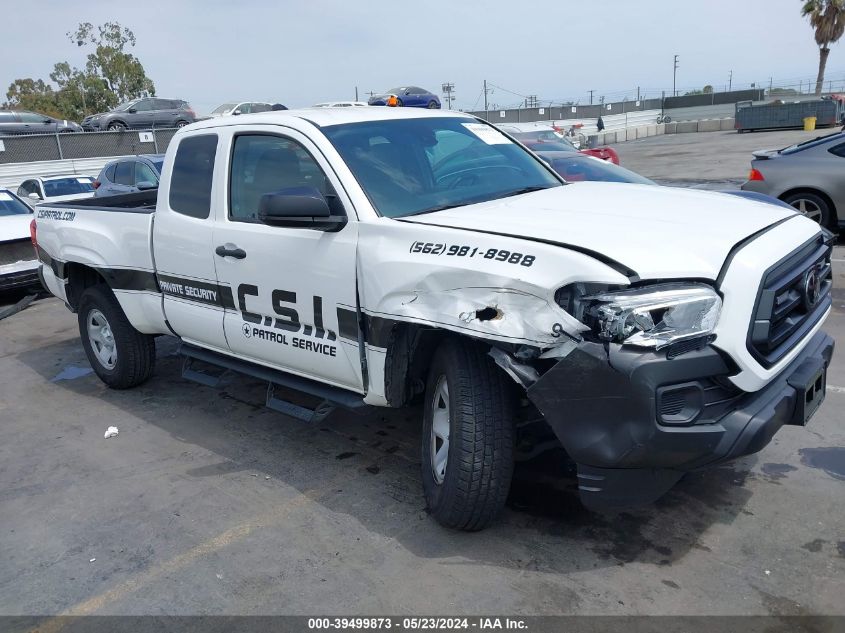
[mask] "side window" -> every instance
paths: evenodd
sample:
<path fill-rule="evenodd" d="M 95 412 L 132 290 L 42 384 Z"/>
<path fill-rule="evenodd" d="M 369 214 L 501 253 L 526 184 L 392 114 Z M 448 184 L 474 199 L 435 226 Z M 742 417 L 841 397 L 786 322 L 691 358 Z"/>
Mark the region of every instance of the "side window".
<path fill-rule="evenodd" d="M 306 187 L 316 189 L 325 196 L 333 214 L 345 214 L 333 188 L 320 167 L 309 153 L 295 141 L 277 136 L 263 135 L 240 135 L 235 138 L 230 175 L 229 216 L 234 221 L 257 221 L 260 199 L 265 194 L 278 192 L 286 189 Z"/>
<path fill-rule="evenodd" d="M 42 123 L 46 120 L 46 116 L 31 112 L 18 112 L 20 119 L 24 123 Z"/>
<path fill-rule="evenodd" d="M 0 123 L 12 123 L 17 121 L 14 113 L 7 111 L 0 111 Z"/>
<path fill-rule="evenodd" d="M 251 103 L 251 112 L 253 113 L 266 112 L 271 110 L 270 104 L 262 103 Z"/>
<path fill-rule="evenodd" d="M 117 164 L 115 171 L 115 176 L 112 182 L 123 185 L 134 186 L 133 162 L 124 161 Z"/>
<path fill-rule="evenodd" d="M 251 113 L 251 104 L 249 103 L 240 103 L 236 109 L 242 114 L 247 114 Z"/>
<path fill-rule="evenodd" d="M 170 181 L 169 206 L 173 211 L 196 218 L 208 218 L 210 211 L 212 182 L 218 137 L 215 133 L 207 135 L 193 136 L 183 139 L 180 143 L 176 153 Z"/>
<path fill-rule="evenodd" d="M 133 106 L 136 112 L 145 112 L 153 110 L 153 99 L 142 99 Z"/>
<path fill-rule="evenodd" d="M 836 146 L 827 151 L 831 152 L 830 153 L 835 155 L 839 157 L 845 157 L 845 143 Z"/>
<path fill-rule="evenodd" d="M 106 169 L 105 176 L 106 180 L 110 182 L 115 182 L 115 174 L 117 163 L 111 165 Z"/>
<path fill-rule="evenodd" d="M 134 184 L 137 185 L 142 182 L 147 182 L 155 184 L 158 182 L 157 177 L 152 169 L 145 163 L 139 161 L 135 163 L 135 175 Z"/>

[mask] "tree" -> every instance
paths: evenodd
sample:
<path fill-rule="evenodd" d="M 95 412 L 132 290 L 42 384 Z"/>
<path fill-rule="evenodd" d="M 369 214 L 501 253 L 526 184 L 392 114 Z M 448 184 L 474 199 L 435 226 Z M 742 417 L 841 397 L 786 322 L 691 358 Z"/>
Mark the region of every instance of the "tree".
<path fill-rule="evenodd" d="M 845 32 L 845 0 L 805 0 L 802 9 L 802 16 L 808 17 L 811 25 L 815 32 L 815 40 L 819 48 L 819 66 L 815 94 L 820 95 L 822 91 L 826 66 L 830 50 L 830 46 L 838 41 Z"/>
<path fill-rule="evenodd" d="M 126 47 L 135 45 L 136 39 L 132 31 L 113 21 L 95 28 L 91 23 L 80 23 L 76 31 L 67 34 L 68 38 L 79 47 L 92 46 L 94 50 L 87 55 L 84 69 L 73 67 L 67 62 L 56 63 L 50 75 L 51 85 L 40 79 L 17 79 L 10 85 L 4 107 L 33 110 L 56 117 L 80 120 L 89 114 L 108 110 L 120 103 L 138 97 L 155 95 L 155 86 L 136 57 L 125 51 Z"/>

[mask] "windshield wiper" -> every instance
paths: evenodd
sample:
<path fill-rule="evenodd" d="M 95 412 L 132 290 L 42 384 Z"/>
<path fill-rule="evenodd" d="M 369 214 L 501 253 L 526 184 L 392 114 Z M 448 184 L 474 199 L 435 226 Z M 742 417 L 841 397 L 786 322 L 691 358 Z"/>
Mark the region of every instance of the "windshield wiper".
<path fill-rule="evenodd" d="M 497 198 L 502 198 L 525 194 L 550 188 L 549 186 L 531 186 L 507 192 Z"/>
<path fill-rule="evenodd" d="M 464 206 L 472 203 L 462 202 L 463 203 L 450 204 L 442 205 L 433 207 L 412 213 L 405 216 L 406 217 L 427 214 L 459 207 Z"/>

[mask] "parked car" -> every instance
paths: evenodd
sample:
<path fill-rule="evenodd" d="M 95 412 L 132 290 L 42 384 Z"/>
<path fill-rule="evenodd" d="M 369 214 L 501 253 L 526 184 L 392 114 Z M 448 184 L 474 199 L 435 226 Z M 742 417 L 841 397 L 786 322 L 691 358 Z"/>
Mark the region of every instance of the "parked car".
<path fill-rule="evenodd" d="M 264 102 L 232 102 L 222 104 L 210 112 L 210 118 L 216 118 L 224 116 L 228 116 L 263 112 L 270 111 L 273 104 Z"/>
<path fill-rule="evenodd" d="M 562 177 L 568 182 L 590 181 L 611 182 L 656 185 L 657 183 L 613 163 L 581 152 L 567 150 L 563 151 L 543 149 L 542 145 L 556 145 L 551 143 L 541 143 L 539 149 L 530 148 L 547 163 Z"/>
<path fill-rule="evenodd" d="M 449 527 L 476 531 L 490 524 L 506 503 L 516 456 L 560 447 L 576 465 L 581 500 L 589 507 L 608 508 L 649 503 L 666 493 L 684 474 L 762 450 L 784 424 L 804 426 L 822 404 L 835 341 L 821 329 L 832 307 L 831 242 L 828 232 L 793 210 L 711 192 L 590 182 L 568 185 L 537 156 L 487 123 L 467 114 L 397 109 L 388 117 L 374 108 L 308 109 L 201 122 L 172 136 L 159 190 L 39 207 L 33 232 L 45 285 L 77 315 L 82 346 L 97 376 L 112 389 L 139 386 L 154 373 L 157 335 L 180 338 L 183 376 L 211 387 L 222 383 L 214 366 L 267 381 L 267 405 L 295 418 L 317 422 L 335 407 L 400 407 L 421 400 L 421 484 L 430 516 Z M 290 401 L 281 386 L 318 396 L 313 409 Z M 541 421 L 547 437 L 531 436 L 529 420 Z"/>
<path fill-rule="evenodd" d="M 32 206 L 40 202 L 57 202 L 69 200 L 93 197 L 95 191 L 93 183 L 94 179 L 89 176 L 70 174 L 30 178 L 24 181 L 17 189 L 17 195 Z"/>
<path fill-rule="evenodd" d="M 374 95 L 368 101 L 368 105 L 375 106 L 382 106 L 391 105 L 389 102 L 391 96 L 395 97 L 396 101 L 395 105 L 399 107 L 416 107 L 432 109 L 439 109 L 441 106 L 440 100 L 438 96 L 422 88 L 413 86 L 402 87 L 394 88 L 381 95 Z"/>
<path fill-rule="evenodd" d="M 86 131 L 101 131 L 105 130 L 116 131 L 125 130 L 130 128 L 139 129 L 149 129 L 155 127 L 173 127 L 178 128 L 196 121 L 196 114 L 189 104 L 183 100 L 152 97 L 146 97 L 129 101 L 118 106 L 109 112 L 86 116 L 82 123 L 82 128 Z"/>
<path fill-rule="evenodd" d="M 801 213 L 830 229 L 845 228 L 845 133 L 837 132 L 778 150 L 763 150 L 754 152 L 748 179 L 742 186 L 742 190 L 759 192 L 779 199 L 791 205 Z"/>
<path fill-rule="evenodd" d="M 38 262 L 30 237 L 30 224 L 33 218 L 32 211 L 20 198 L 7 189 L 0 188 L 0 291 L 29 286 L 38 283 Z"/>
<path fill-rule="evenodd" d="M 158 187 L 164 158 L 164 154 L 151 154 L 116 160 L 108 163 L 104 166 L 93 185 L 95 191 L 94 196 L 98 198 L 156 188 Z"/>
<path fill-rule="evenodd" d="M 609 147 L 587 148 L 577 149 L 565 136 L 552 132 L 553 136 L 549 136 L 547 131 L 538 131 L 537 133 L 533 132 L 526 132 L 512 133 L 512 135 L 532 150 L 537 151 L 544 149 L 551 151 L 560 151 L 560 146 L 565 145 L 573 151 L 578 152 L 610 162 L 616 165 L 620 164 L 619 157 L 616 151 Z M 552 147 L 547 145 L 552 143 Z"/>
<path fill-rule="evenodd" d="M 57 119 L 49 116 L 29 111 L 0 110 L 0 135 L 16 135 L 50 133 L 81 132 L 83 127 L 73 121 Z"/>
<path fill-rule="evenodd" d="M 311 107 L 319 108 L 326 107 L 356 107 L 367 106 L 369 103 L 358 101 L 335 101 L 329 102 L 318 103 Z"/>

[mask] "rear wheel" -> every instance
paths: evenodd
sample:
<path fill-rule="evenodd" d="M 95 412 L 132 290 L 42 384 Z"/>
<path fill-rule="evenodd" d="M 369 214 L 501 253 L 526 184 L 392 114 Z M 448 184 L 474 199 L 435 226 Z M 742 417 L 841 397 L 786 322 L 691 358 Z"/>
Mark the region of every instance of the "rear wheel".
<path fill-rule="evenodd" d="M 78 320 L 80 333 L 85 351 L 92 368 L 101 380 L 111 388 L 124 389 L 136 386 L 149 379 L 153 372 L 155 361 L 155 338 L 139 332 L 132 327 L 111 290 L 103 284 L 87 288 L 79 299 Z"/>
<path fill-rule="evenodd" d="M 831 226 L 832 209 L 826 200 L 815 194 L 807 192 L 799 192 L 786 197 L 783 201 L 792 206 L 802 214 L 811 219 L 826 227 Z"/>
<path fill-rule="evenodd" d="M 181 128 L 189 124 L 189 122 L 184 120 L 180 120 L 175 123 L 177 128 Z"/>
<path fill-rule="evenodd" d="M 422 446 L 422 478 L 427 507 L 437 521 L 447 527 L 471 531 L 482 529 L 490 524 L 503 508 L 509 491 L 513 469 L 515 399 L 512 386 L 481 347 L 468 341 L 449 339 L 442 344 L 435 354 L 430 370 L 426 388 Z"/>
<path fill-rule="evenodd" d="M 438 104 L 434 101 L 433 100 L 429 102 L 427 106 L 428 109 L 436 109 L 438 108 Z"/>

